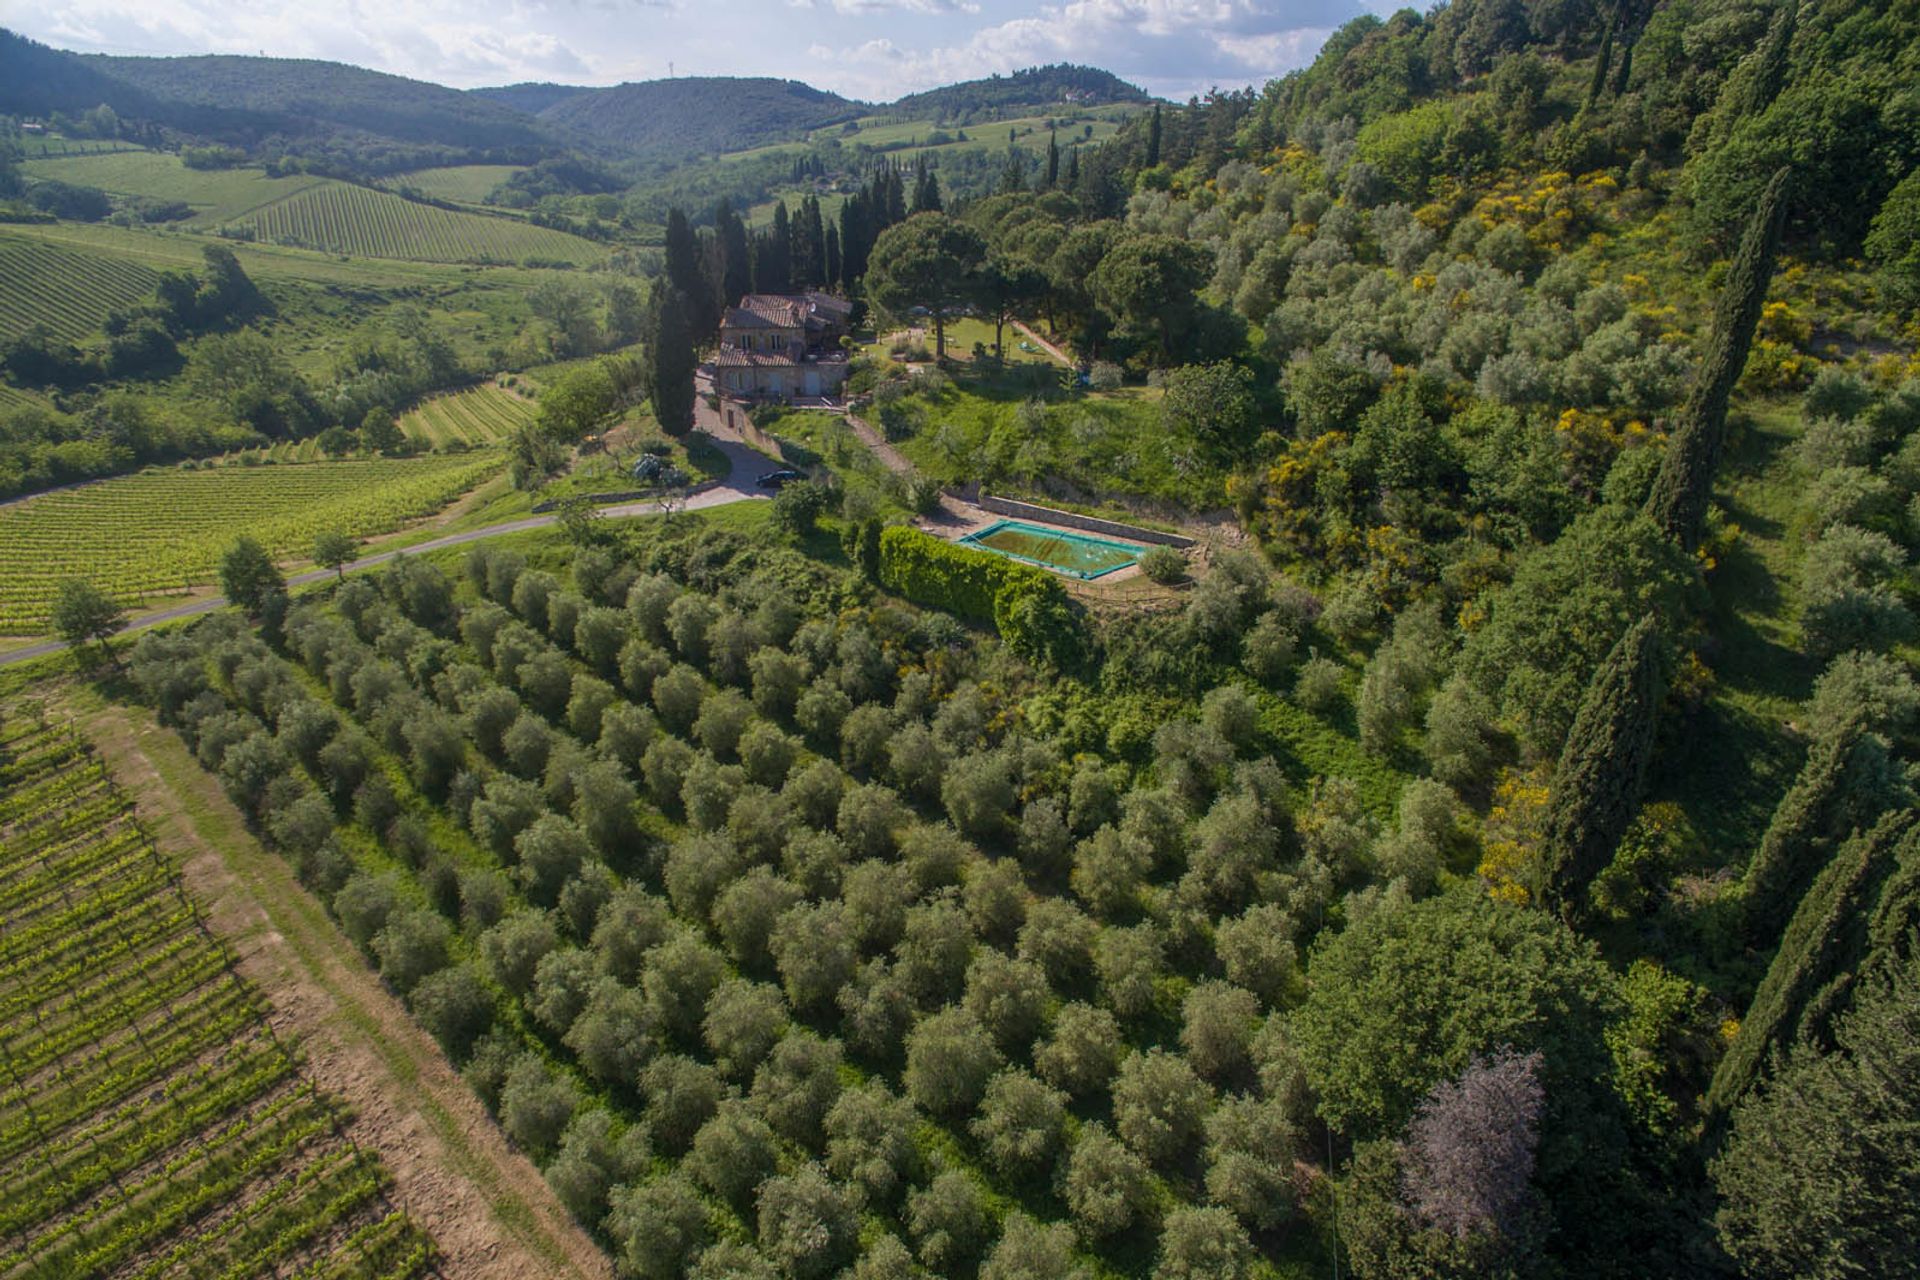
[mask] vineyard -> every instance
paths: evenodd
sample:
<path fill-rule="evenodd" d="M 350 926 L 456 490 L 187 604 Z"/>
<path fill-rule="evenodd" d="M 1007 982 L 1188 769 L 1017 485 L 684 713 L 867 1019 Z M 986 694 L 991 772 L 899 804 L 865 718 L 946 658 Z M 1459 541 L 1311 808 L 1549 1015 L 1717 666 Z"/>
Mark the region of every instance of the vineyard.
<path fill-rule="evenodd" d="M 126 1275 L 407 1277 L 428 1270 L 432 1243 L 386 1196 L 387 1176 L 377 1159 L 344 1137 L 339 1109 L 304 1077 L 269 1025 L 261 1002 L 233 971 L 231 957 L 207 931 L 176 877 L 89 746 L 65 729 L 16 717 L 0 728 L 0 1028 L 4 1028 L 6 1069 L 0 1097 L 0 1273 L 7 1280 Z"/>
<path fill-rule="evenodd" d="M 228 225 L 248 229 L 264 241 L 358 256 L 439 262 L 516 263 L 531 259 L 590 266 L 605 256 L 597 245 L 575 236 L 506 219 L 454 211 L 412 202 L 391 194 L 341 183 L 326 183 L 252 211 Z"/>
<path fill-rule="evenodd" d="M 502 459 L 492 454 L 190 470 L 154 470 L 48 495 L 0 511 L 0 634 L 29 634 L 43 627 L 60 580 L 70 576 L 84 576 L 128 605 L 211 581 L 221 554 L 239 535 L 251 535 L 276 556 L 305 554 L 319 530 L 335 530 L 359 537 L 387 532 L 412 519 L 432 513 L 498 470 Z"/>
<path fill-rule="evenodd" d="M 532 418 L 535 409 L 529 401 L 496 384 L 487 384 L 429 400 L 403 417 L 399 423 L 408 437 L 438 448 L 454 443 L 481 445 L 496 443 L 510 435 L 514 429 Z"/>
<path fill-rule="evenodd" d="M 116 257 L 97 256 L 56 245 L 39 238 L 0 230 L 0 342 L 14 340 L 36 324 L 43 325 L 57 338 L 71 340 L 97 331 L 110 311 L 132 305 L 151 293 L 158 275 L 144 266 Z"/>

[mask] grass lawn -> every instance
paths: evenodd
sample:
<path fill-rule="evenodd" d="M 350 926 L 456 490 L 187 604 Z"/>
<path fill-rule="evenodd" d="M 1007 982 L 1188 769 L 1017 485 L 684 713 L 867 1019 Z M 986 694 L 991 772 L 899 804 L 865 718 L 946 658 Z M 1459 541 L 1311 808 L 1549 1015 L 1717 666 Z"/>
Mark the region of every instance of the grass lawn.
<path fill-rule="evenodd" d="M 888 410 L 874 410 L 869 421 L 895 415 L 908 423 L 908 432 L 895 442 L 915 466 L 946 483 L 982 482 L 997 490 L 1043 494 L 1066 492 L 1070 501 L 1097 503 L 1114 498 L 1141 499 L 1193 509 L 1217 508 L 1225 502 L 1225 474 L 1169 435 L 1162 423 L 1157 391 L 1061 394 L 1055 381 L 1037 382 L 1012 370 L 998 377 L 972 377 L 962 372 L 950 387 L 911 393 Z M 1032 387 L 1046 386 L 1047 399 L 1035 399 Z"/>

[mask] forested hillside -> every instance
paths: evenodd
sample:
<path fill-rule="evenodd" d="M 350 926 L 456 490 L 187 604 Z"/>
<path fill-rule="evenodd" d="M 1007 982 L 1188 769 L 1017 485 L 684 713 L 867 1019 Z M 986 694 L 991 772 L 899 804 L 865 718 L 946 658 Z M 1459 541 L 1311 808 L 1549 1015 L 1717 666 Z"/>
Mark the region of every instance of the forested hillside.
<path fill-rule="evenodd" d="M 860 105 L 795 81 L 756 78 L 686 78 L 626 84 L 562 97 L 541 110 L 541 117 L 643 158 L 653 159 L 740 150 L 806 135 L 807 131 L 862 115 Z"/>

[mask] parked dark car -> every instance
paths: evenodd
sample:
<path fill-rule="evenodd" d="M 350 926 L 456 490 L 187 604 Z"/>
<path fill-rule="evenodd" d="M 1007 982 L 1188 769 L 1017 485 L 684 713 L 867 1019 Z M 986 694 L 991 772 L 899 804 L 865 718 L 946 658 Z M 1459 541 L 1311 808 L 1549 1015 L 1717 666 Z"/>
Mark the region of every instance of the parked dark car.
<path fill-rule="evenodd" d="M 790 483 L 804 481 L 806 477 L 799 471 L 788 469 L 782 469 L 763 474 L 756 479 L 756 487 L 777 490 Z"/>

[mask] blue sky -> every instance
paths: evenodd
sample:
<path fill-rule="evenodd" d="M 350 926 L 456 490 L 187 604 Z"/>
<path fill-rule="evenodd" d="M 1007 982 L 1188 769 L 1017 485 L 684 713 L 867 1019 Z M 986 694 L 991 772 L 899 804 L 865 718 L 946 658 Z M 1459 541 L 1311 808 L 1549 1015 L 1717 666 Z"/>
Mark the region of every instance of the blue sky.
<path fill-rule="evenodd" d="M 533 80 L 604 84 L 677 75 L 778 75 L 867 100 L 886 100 L 916 89 L 1064 60 L 1102 66 L 1159 94 L 1178 99 L 1209 89 L 1256 84 L 1307 63 L 1332 29 L 1369 8 L 1385 13 L 1395 6 L 1374 0 L 808 0 L 306 0 L 0 0 L 0 24 L 60 48 L 121 54 L 250 53 L 337 60 L 460 87 Z"/>

